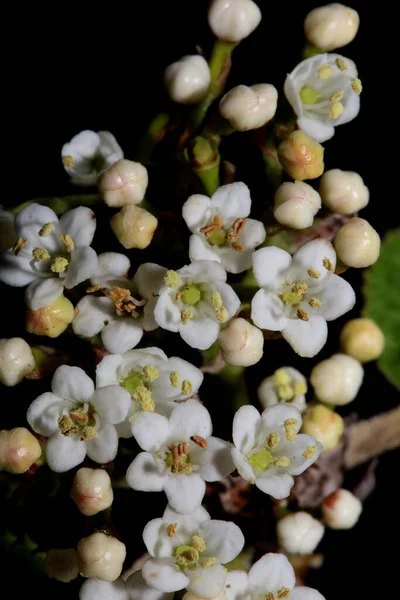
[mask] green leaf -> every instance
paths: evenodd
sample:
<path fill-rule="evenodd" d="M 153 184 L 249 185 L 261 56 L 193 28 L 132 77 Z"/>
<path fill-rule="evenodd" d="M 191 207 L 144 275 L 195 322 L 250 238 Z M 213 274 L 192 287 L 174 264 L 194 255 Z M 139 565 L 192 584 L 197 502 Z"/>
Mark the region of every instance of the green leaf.
<path fill-rule="evenodd" d="M 364 294 L 365 300 L 364 316 L 373 319 L 381 329 L 385 337 L 385 346 L 382 354 L 378 361 L 378 366 L 393 385 L 400 388 L 400 230 L 388 232 L 383 241 L 379 260 L 370 269 L 365 272 Z"/>

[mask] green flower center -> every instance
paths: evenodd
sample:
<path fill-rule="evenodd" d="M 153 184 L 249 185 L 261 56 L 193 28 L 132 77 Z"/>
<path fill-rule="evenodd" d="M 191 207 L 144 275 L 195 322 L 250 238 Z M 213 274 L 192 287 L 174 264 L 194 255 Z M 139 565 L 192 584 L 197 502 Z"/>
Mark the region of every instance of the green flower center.
<path fill-rule="evenodd" d="M 182 293 L 181 299 L 183 303 L 188 305 L 193 306 L 197 305 L 201 298 L 201 292 L 199 288 L 196 284 L 191 284 L 183 287 L 181 291 Z"/>
<path fill-rule="evenodd" d="M 265 448 L 263 448 L 258 451 L 249 457 L 248 456 L 248 461 L 254 469 L 257 469 L 262 471 L 266 471 L 272 466 L 274 462 L 274 458 L 270 451 Z"/>
<path fill-rule="evenodd" d="M 226 234 L 225 230 L 221 228 L 214 231 L 213 232 L 207 239 L 208 242 L 212 245 L 221 246 L 225 244 L 226 240 Z"/>
<path fill-rule="evenodd" d="M 125 389 L 132 395 L 136 389 L 145 385 L 138 372 L 131 370 L 126 377 L 120 378 L 120 385 Z"/>
<path fill-rule="evenodd" d="M 309 105 L 312 104 L 316 104 L 319 100 L 320 96 L 316 90 L 315 90 L 311 87 L 307 85 L 305 85 L 300 91 L 299 95 L 301 100 L 303 104 Z"/>

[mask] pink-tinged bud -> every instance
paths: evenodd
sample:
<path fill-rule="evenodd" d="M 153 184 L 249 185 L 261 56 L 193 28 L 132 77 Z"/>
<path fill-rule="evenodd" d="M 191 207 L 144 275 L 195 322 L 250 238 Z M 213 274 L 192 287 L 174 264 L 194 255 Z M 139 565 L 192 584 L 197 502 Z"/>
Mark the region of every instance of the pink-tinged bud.
<path fill-rule="evenodd" d="M 234 366 L 242 366 L 244 367 L 256 364 L 261 358 L 263 354 L 263 350 L 264 338 L 261 330 L 242 318 L 237 318 L 232 320 L 226 328 L 221 331 L 218 340 L 222 355 L 227 364 Z"/>
<path fill-rule="evenodd" d="M 142 164 L 125 159 L 120 159 L 99 175 L 98 180 L 98 185 L 100 193 L 106 204 L 111 207 L 122 207 L 129 204 L 137 204 L 141 202 L 145 195 L 148 184 L 148 175 L 147 170 Z"/>
<path fill-rule="evenodd" d="M 110 507 L 113 501 L 113 492 L 109 475 L 105 470 L 101 469 L 81 468 L 76 472 L 72 485 L 70 495 L 80 512 L 86 516 L 92 516 Z"/>
<path fill-rule="evenodd" d="M 144 209 L 134 205 L 127 205 L 119 212 L 111 218 L 110 225 L 119 242 L 127 249 L 135 248 L 142 249 L 148 247 L 151 242 L 158 223 L 157 219 L 151 213 Z"/>
<path fill-rule="evenodd" d="M 120 576 L 126 555 L 126 549 L 124 544 L 115 538 L 108 536 L 103 533 L 98 532 L 80 540 L 77 546 L 79 570 L 82 575 L 88 578 L 97 577 L 101 580 L 111 582 L 116 580 Z"/>
<path fill-rule="evenodd" d="M 42 452 L 41 447 L 38 441 L 28 429 L 20 427 L 10 430 L 6 430 L 0 431 L 0 471 L 6 471 L 15 474 L 21 474 L 27 471 L 40 457 Z"/>
<path fill-rule="evenodd" d="M 287 136 L 281 143 L 278 148 L 278 157 L 281 164 L 288 175 L 293 179 L 302 181 L 308 179 L 313 179 L 319 177 L 324 172 L 324 149 L 321 145 L 302 130 L 296 130 Z"/>
<path fill-rule="evenodd" d="M 54 302 L 48 306 L 43 307 L 37 310 L 28 309 L 26 317 L 26 330 L 30 333 L 45 336 L 52 338 L 58 337 L 68 326 L 72 321 L 74 317 L 74 308 L 71 302 L 62 295 Z"/>
<path fill-rule="evenodd" d="M 7 386 L 14 386 L 21 382 L 25 376 L 30 374 L 35 368 L 35 360 L 30 347 L 24 339 L 20 338 L 0 339 L 0 382 Z"/>
<path fill-rule="evenodd" d="M 339 489 L 324 500 L 321 507 L 323 518 L 326 524 L 333 529 L 350 529 L 356 524 L 362 511 L 362 504 L 359 499 L 354 496 L 350 491 L 343 489 Z"/>
<path fill-rule="evenodd" d="M 44 568 L 48 577 L 62 582 L 67 583 L 75 579 L 79 575 L 78 564 L 78 559 L 76 550 L 72 547 L 67 549 L 52 549 L 48 551 L 44 563 Z"/>

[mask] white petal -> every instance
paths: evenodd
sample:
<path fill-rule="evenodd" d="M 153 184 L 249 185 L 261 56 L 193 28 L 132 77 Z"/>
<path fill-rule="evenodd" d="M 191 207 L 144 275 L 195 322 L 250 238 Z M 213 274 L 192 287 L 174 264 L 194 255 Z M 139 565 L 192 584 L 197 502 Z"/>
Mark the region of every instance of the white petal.
<path fill-rule="evenodd" d="M 239 309 L 240 305 L 240 299 L 234 291 L 231 286 L 225 283 L 218 283 L 215 288 L 221 295 L 222 300 L 223 304 L 227 310 L 230 319 Z"/>
<path fill-rule="evenodd" d="M 128 468 L 126 475 L 127 481 L 131 488 L 138 491 L 157 492 L 164 490 L 164 484 L 166 469 L 161 463 L 162 462 L 156 460 L 152 454 L 148 452 L 142 452 L 137 455 Z"/>
<path fill-rule="evenodd" d="M 246 455 L 256 444 L 256 440 L 261 424 L 261 417 L 259 411 L 253 406 L 247 405 L 239 408 L 234 417 L 233 424 L 233 441 L 236 447 Z"/>
<path fill-rule="evenodd" d="M 106 423 L 115 424 L 122 422 L 128 414 L 131 404 L 131 396 L 126 390 L 118 385 L 108 385 L 96 390 L 92 398 L 91 403 L 100 417 L 102 422 Z"/>
<path fill-rule="evenodd" d="M 118 436 L 115 427 L 112 425 L 107 424 L 97 432 L 97 437 L 86 442 L 88 456 L 94 461 L 103 464 L 110 462 L 115 459 L 118 449 Z"/>
<path fill-rule="evenodd" d="M 74 157 L 77 155 L 84 157 L 90 158 L 94 158 L 98 150 L 100 141 L 98 133 L 90 130 L 83 130 L 73 137 L 69 143 L 64 145 L 62 149 L 62 156 L 68 155 L 72 150 L 74 153 Z M 68 150 L 64 147 L 69 146 Z"/>
<path fill-rule="evenodd" d="M 58 431 L 58 432 L 51 436 L 48 441 L 46 447 L 46 457 L 49 468 L 58 473 L 67 471 L 73 468 L 79 464 L 85 459 L 86 453 L 86 443 L 75 437 L 73 438 L 65 436 Z"/>
<path fill-rule="evenodd" d="M 97 266 L 97 253 L 89 246 L 81 246 L 83 247 L 78 247 L 71 251 L 71 259 L 64 282 L 65 288 L 70 289 L 90 278 L 95 273 Z"/>
<path fill-rule="evenodd" d="M 163 522 L 169 524 L 177 521 L 179 527 L 190 534 L 197 532 L 201 524 L 211 519 L 210 515 L 201 505 L 189 514 L 183 514 L 176 512 L 168 503 L 163 515 Z"/>
<path fill-rule="evenodd" d="M 320 315 L 326 320 L 329 321 L 333 320 L 341 316 L 353 308 L 356 300 L 355 293 L 353 289 L 349 283 L 341 277 L 333 274 L 328 280 L 326 285 L 322 291 L 318 293 L 318 297 L 322 302 L 322 306 L 319 310 Z"/>
<path fill-rule="evenodd" d="M 220 282 L 226 283 L 227 275 L 225 269 L 216 261 L 203 260 L 193 261 L 190 265 L 187 265 L 178 271 L 184 280 L 190 283 L 203 283 L 207 282 L 213 284 Z"/>
<path fill-rule="evenodd" d="M 325 597 L 316 590 L 311 588 L 307 587 L 300 586 L 295 588 L 291 593 L 290 598 L 292 600 L 325 600 Z"/>
<path fill-rule="evenodd" d="M 249 572 L 249 582 L 251 587 L 265 593 L 270 592 L 275 593 L 282 588 L 289 588 L 291 591 L 295 584 L 295 576 L 293 568 L 285 555 L 270 553 L 265 555 L 252 566 Z"/>
<path fill-rule="evenodd" d="M 0 255 L 0 281 L 8 285 L 15 287 L 24 287 L 37 279 L 38 275 L 34 273 L 30 264 L 30 260 L 20 255 L 15 257 L 11 250 L 8 250 Z"/>
<path fill-rule="evenodd" d="M 195 454 L 191 461 L 200 467 L 200 474 L 203 479 L 208 482 L 219 481 L 233 472 L 235 468 L 231 454 L 232 444 L 219 438 L 210 436 L 207 440 L 207 447 L 203 449 L 195 449 Z"/>
<path fill-rule="evenodd" d="M 265 289 L 260 289 L 255 295 L 252 300 L 251 307 L 251 318 L 256 325 L 262 329 L 267 329 L 273 331 L 281 331 L 286 325 L 288 320 L 283 314 L 283 310 L 284 306 L 278 296 Z"/>
<path fill-rule="evenodd" d="M 216 557 L 218 562 L 224 564 L 229 562 L 235 558 L 241 551 L 244 545 L 244 537 L 239 527 L 232 522 L 219 520 L 211 520 L 204 523 L 200 526 L 200 536 L 204 538 L 207 548 L 207 555 Z"/>
<path fill-rule="evenodd" d="M 356 93 L 350 93 L 350 96 L 346 102 L 345 109 L 341 116 L 334 122 L 336 126 L 344 124 L 349 122 L 355 118 L 358 114 L 360 110 L 360 96 Z"/>
<path fill-rule="evenodd" d="M 280 403 L 268 408 L 263 412 L 261 417 L 262 421 L 263 429 L 273 429 L 283 426 L 285 420 L 290 419 L 295 419 L 298 423 L 293 427 L 296 433 L 300 430 L 302 423 L 302 418 L 300 412 L 296 408 L 289 404 L 285 403 Z"/>
<path fill-rule="evenodd" d="M 142 570 L 143 577 L 149 585 L 160 591 L 167 592 L 171 592 L 183 589 L 188 585 L 189 581 L 188 577 L 177 567 L 172 563 L 163 562 L 150 558 L 144 563 Z"/>
<path fill-rule="evenodd" d="M 199 568 L 189 571 L 190 582 L 187 589 L 198 597 L 200 596 L 202 600 L 206 598 L 215 598 L 224 588 L 226 580 L 226 570 L 222 565 L 217 564 L 212 567 L 207 569 L 203 569 Z"/>
<path fill-rule="evenodd" d="M 96 283 L 96 280 L 109 277 L 126 277 L 130 268 L 130 262 L 128 257 L 120 253 L 112 252 L 106 252 L 98 255 L 98 267 L 92 279 L 93 283 Z"/>
<path fill-rule="evenodd" d="M 124 157 L 124 154 L 115 137 L 111 132 L 107 131 L 98 131 L 99 141 L 99 152 L 104 159 L 107 167 Z"/>
<path fill-rule="evenodd" d="M 292 259 L 291 255 L 287 252 L 277 247 L 272 246 L 270 247 L 262 248 L 254 252 L 252 257 L 254 277 L 260 287 L 269 288 L 279 286 L 284 271 L 291 265 Z"/>
<path fill-rule="evenodd" d="M 327 118 L 326 120 L 321 118 L 308 116 L 305 115 L 297 120 L 298 127 L 318 142 L 322 143 L 332 138 L 335 132 L 334 125 L 330 124 L 332 123 L 331 119 Z"/>
<path fill-rule="evenodd" d="M 182 205 L 182 215 L 189 229 L 193 233 L 198 233 L 201 228 L 206 225 L 211 218 L 212 214 L 212 206 L 210 198 L 206 196 L 198 194 L 194 194 L 188 198 L 188 200 Z"/>
<path fill-rule="evenodd" d="M 161 592 L 147 585 L 140 570 L 130 576 L 126 581 L 126 586 L 130 600 L 172 600 L 175 593 L 167 593 Z M 109 600 L 113 600 L 111 597 Z"/>
<path fill-rule="evenodd" d="M 38 281 L 33 281 L 26 290 L 25 295 L 27 305 L 33 310 L 37 310 L 41 308 L 49 305 L 56 301 L 63 293 L 63 280 L 57 277 L 52 277 L 50 278 L 41 279 Z"/>
<path fill-rule="evenodd" d="M 74 402 L 78 401 L 83 402 L 89 402 L 93 396 L 94 390 L 94 383 L 82 369 L 78 367 L 71 367 L 66 365 L 62 365 L 55 371 L 51 385 L 53 393 L 60 398 Z"/>
<path fill-rule="evenodd" d="M 303 357 L 313 357 L 322 349 L 326 342 L 328 333 L 327 328 L 327 324 L 324 318 L 319 316 L 310 316 L 309 320 L 305 321 L 298 319 L 288 319 L 286 324 L 282 331 L 282 335 L 295 351 L 298 354 Z"/>
<path fill-rule="evenodd" d="M 140 341 L 143 334 L 143 327 L 131 317 L 127 316 L 122 316 L 107 324 L 102 330 L 101 336 L 103 344 L 108 351 L 114 353 L 120 353 L 125 352 L 136 346 Z"/>
<path fill-rule="evenodd" d="M 243 571 L 234 570 L 228 572 L 226 579 L 225 590 L 226 600 L 247 600 L 247 596 L 249 591 L 249 582 L 247 573 Z"/>
<path fill-rule="evenodd" d="M 323 264 L 326 258 L 331 262 L 334 271 L 336 264 L 336 253 L 331 243 L 326 240 L 320 239 L 316 239 L 309 242 L 300 248 L 295 254 L 293 258 L 293 269 L 296 269 L 300 267 L 301 274 L 306 276 L 306 272 L 310 269 L 316 269 L 319 273 L 321 277 L 317 280 L 320 285 L 326 276 L 331 276 L 331 272 Z"/>
<path fill-rule="evenodd" d="M 205 492 L 205 483 L 199 474 L 193 472 L 190 474 L 178 474 L 168 473 L 164 483 L 164 489 L 169 503 L 177 512 L 185 514 L 191 513 L 201 505 Z"/>
<path fill-rule="evenodd" d="M 58 431 L 58 419 L 62 414 L 63 408 L 69 405 L 61 399 L 50 392 L 46 392 L 34 400 L 29 407 L 26 416 L 28 423 L 35 432 L 44 436 L 48 437 L 54 434 Z"/>
<path fill-rule="evenodd" d="M 254 249 L 259 245 L 263 243 L 266 237 L 266 232 L 263 222 L 253 219 L 248 219 L 240 232 L 239 241 L 244 245 L 246 249 Z"/>
<path fill-rule="evenodd" d="M 287 442 L 282 448 L 282 455 L 288 456 L 291 462 L 291 463 L 287 470 L 291 475 L 299 475 L 302 473 L 317 460 L 323 448 L 322 444 L 316 441 L 312 435 L 304 434 L 300 434 L 291 442 Z M 317 450 L 311 458 L 305 458 L 303 454 L 306 448 L 316 446 Z"/>
<path fill-rule="evenodd" d="M 160 375 L 151 385 L 151 389 L 152 395 L 156 402 L 161 402 L 167 399 L 177 399 L 182 400 L 188 398 L 197 392 L 204 378 L 203 373 L 197 368 L 190 363 L 178 357 L 172 357 L 168 359 L 167 365 L 163 366 L 159 371 Z M 192 389 L 191 393 L 184 395 L 179 387 L 172 386 L 170 379 L 171 372 L 178 372 L 181 381 L 187 380 L 191 382 Z"/>
<path fill-rule="evenodd" d="M 117 372 L 119 368 L 123 361 L 123 356 L 119 354 L 112 354 L 104 357 L 97 366 L 96 371 L 96 387 L 99 388 L 104 386 L 113 385 L 119 385 L 120 379 Z"/>
<path fill-rule="evenodd" d="M 180 323 L 179 328 L 179 332 L 183 340 L 192 347 L 202 350 L 208 349 L 217 339 L 220 332 L 220 325 L 217 321 L 205 316 L 198 320 L 192 319 L 185 323 L 186 324 Z"/>
<path fill-rule="evenodd" d="M 249 482 L 253 484 L 255 483 L 256 477 L 254 471 L 252 467 L 245 457 L 238 449 L 234 447 L 231 451 L 232 455 L 232 458 L 237 469 L 242 478 Z"/>
<path fill-rule="evenodd" d="M 287 75 L 284 85 L 284 92 L 287 99 L 297 116 L 301 116 L 303 113 L 303 106 L 299 95 L 297 92 L 296 86 L 294 82 L 293 72 L 291 75 Z"/>
<path fill-rule="evenodd" d="M 111 299 L 104 297 L 97 297 L 90 295 L 85 295 L 78 303 L 75 308 L 75 316 L 72 325 L 74 332 L 78 335 L 86 337 L 91 337 L 99 333 L 108 322 L 115 317 L 115 309 Z"/>
<path fill-rule="evenodd" d="M 238 218 L 244 218 L 249 215 L 251 208 L 251 202 L 250 191 L 246 184 L 242 182 L 235 182 L 235 183 L 222 186 L 213 194 L 211 201 L 213 206 L 221 217 L 224 226 L 231 226 L 234 221 Z"/>
<path fill-rule="evenodd" d="M 138 444 L 143 450 L 150 451 L 158 449 L 159 447 L 167 442 L 170 433 L 170 429 L 167 417 L 165 417 L 156 413 L 143 411 L 135 417 L 132 423 L 132 431 Z"/>
<path fill-rule="evenodd" d="M 171 523 L 179 521 L 176 517 L 177 513 L 176 512 L 170 520 L 166 520 L 164 518 L 157 518 L 152 520 L 147 523 L 143 531 L 143 540 L 147 550 L 150 555 L 158 559 L 168 558 L 173 555 L 174 548 L 176 545 L 175 541 L 166 535 L 166 527 Z"/>
<path fill-rule="evenodd" d="M 160 293 L 154 309 L 154 317 L 159 326 L 170 331 L 177 332 L 181 323 L 181 319 L 180 310 L 177 304 L 174 300 L 170 288 L 164 288 Z"/>
<path fill-rule="evenodd" d="M 86 580 L 81 587 L 79 593 L 79 600 L 129 600 L 128 593 L 124 581 L 120 578 L 113 582 L 109 582 L 101 580 L 96 577 Z M 149 598 L 148 600 L 154 600 Z"/>
<path fill-rule="evenodd" d="M 135 274 L 134 279 L 135 283 L 137 286 L 139 294 L 144 298 L 149 299 L 158 294 L 161 287 L 164 283 L 164 277 L 167 269 L 155 263 L 145 263 L 140 265 Z"/>
<path fill-rule="evenodd" d="M 196 400 L 189 400 L 177 406 L 173 411 L 169 420 L 169 427 L 170 435 L 177 440 L 185 441 L 189 441 L 191 436 L 197 435 L 207 439 L 212 433 L 212 424 L 210 415 L 206 408 L 201 403 Z"/>
<path fill-rule="evenodd" d="M 85 246 L 89 246 L 93 239 L 96 227 L 96 220 L 94 212 L 87 207 L 81 206 L 80 207 L 67 211 L 60 219 L 60 229 L 61 233 L 70 235 L 76 247 Z"/>
<path fill-rule="evenodd" d="M 219 260 L 227 272 L 236 274 L 244 271 L 251 268 L 252 262 L 252 258 L 253 250 L 245 250 L 241 252 L 235 250 L 231 247 L 223 247 L 218 249 L 219 255 Z"/>
<path fill-rule="evenodd" d="M 268 474 L 268 471 L 263 477 L 259 477 L 255 482 L 255 484 L 260 490 L 276 499 L 281 499 L 286 498 L 290 495 L 290 491 L 294 484 L 294 481 L 292 477 L 286 473 L 276 474 Z"/>
<path fill-rule="evenodd" d="M 43 225 L 49 222 L 53 222 L 58 223 L 58 218 L 54 211 L 48 207 L 34 203 L 18 212 L 15 218 L 15 228 L 17 231 L 24 226 L 34 224 L 39 231 Z"/>
<path fill-rule="evenodd" d="M 212 246 L 207 242 L 205 237 L 201 234 L 196 235 L 191 235 L 189 242 L 189 256 L 191 261 L 206 260 L 216 261 L 222 263 L 222 255 L 218 247 L 219 246 Z M 235 251 L 236 255 L 238 253 Z"/>

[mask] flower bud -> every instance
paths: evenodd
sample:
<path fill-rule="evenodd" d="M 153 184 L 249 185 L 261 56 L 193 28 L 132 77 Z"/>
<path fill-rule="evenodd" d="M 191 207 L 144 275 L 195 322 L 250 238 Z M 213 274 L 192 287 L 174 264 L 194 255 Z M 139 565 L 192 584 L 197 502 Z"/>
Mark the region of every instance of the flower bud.
<path fill-rule="evenodd" d="M 79 570 L 82 575 L 88 578 L 97 577 L 102 580 L 110 582 L 114 581 L 120 576 L 126 555 L 126 550 L 125 545 L 114 537 L 110 537 L 102 533 L 98 532 L 80 540 L 77 546 Z"/>
<path fill-rule="evenodd" d="M 311 226 L 315 215 L 321 207 L 321 199 L 319 194 L 309 185 L 301 181 L 285 182 L 277 189 L 274 199 L 275 206 L 274 213 L 275 219 L 280 223 L 294 229 L 302 229 Z"/>
<path fill-rule="evenodd" d="M 324 167 L 324 163 L 323 159 L 324 153 L 324 149 L 321 145 L 302 130 L 296 130 L 287 136 L 281 143 L 278 148 L 278 157 L 281 164 L 288 175 L 293 179 L 302 181 L 308 179 L 313 179 L 318 177 L 323 173 Z"/>
<path fill-rule="evenodd" d="M 142 164 L 125 159 L 120 159 L 99 175 L 98 180 L 98 185 L 101 196 L 109 207 L 122 207 L 129 204 L 137 204 L 141 202 L 145 195 L 148 184 L 148 175 L 147 170 Z"/>
<path fill-rule="evenodd" d="M 345 214 L 352 214 L 364 208 L 369 203 L 369 190 L 358 173 L 350 171 L 343 171 L 339 169 L 332 169 L 324 173 L 320 181 L 320 187 L 319 189 L 323 204 L 333 212 Z"/>
<path fill-rule="evenodd" d="M 144 209 L 134 205 L 126 205 L 123 209 L 111 218 L 110 223 L 112 230 L 121 244 L 127 249 L 136 248 L 143 249 L 149 246 L 153 238 L 154 231 L 157 227 L 158 223 L 157 219 L 151 213 Z"/>
<path fill-rule="evenodd" d="M 261 21 L 261 12 L 258 6 L 251 0 L 212 0 L 208 14 L 208 23 L 215 36 L 223 41 L 235 43 L 240 41 L 248 36 L 254 31 Z"/>
<path fill-rule="evenodd" d="M 350 356 L 338 353 L 325 360 L 317 364 L 313 369 L 310 376 L 310 381 L 319 400 L 324 403 L 341 406 L 349 403 L 355 399 L 363 380 L 364 372 L 363 368 L 359 361 Z"/>
<path fill-rule="evenodd" d="M 77 577 L 79 573 L 77 551 L 73 548 L 66 549 L 52 549 L 48 551 L 44 563 L 44 568 L 46 573 L 49 578 L 55 579 L 61 582 L 68 583 Z"/>
<path fill-rule="evenodd" d="M 0 209 L 0 253 L 1 253 L 12 247 L 15 243 L 17 237 L 14 225 L 14 216 L 12 213 Z"/>
<path fill-rule="evenodd" d="M 41 447 L 38 441 L 27 428 L 20 427 L 10 430 L 6 430 L 0 431 L 0 471 L 6 471 L 15 474 L 21 474 L 27 471 L 40 457 L 42 452 Z"/>
<path fill-rule="evenodd" d="M 321 506 L 323 519 L 328 526 L 333 529 L 350 529 L 356 524 L 362 511 L 362 504 L 359 499 L 354 496 L 350 491 L 343 489 L 339 489 L 324 500 Z"/>
<path fill-rule="evenodd" d="M 347 266 L 359 268 L 367 267 L 375 263 L 379 257 L 380 249 L 380 238 L 378 234 L 366 220 L 356 217 L 351 219 L 344 225 L 339 230 L 334 240 L 334 246 L 340 260 Z"/>
<path fill-rule="evenodd" d="M 339 3 L 334 3 L 316 8 L 307 14 L 304 24 L 304 29 L 307 41 L 320 50 L 329 51 L 345 46 L 351 42 L 355 37 L 357 33 L 359 25 L 359 16 L 356 11 Z"/>
<path fill-rule="evenodd" d="M 343 328 L 340 337 L 340 341 L 343 352 L 353 357 L 361 363 L 376 360 L 381 354 L 383 350 L 385 340 L 382 332 L 375 322 L 367 318 L 357 318 L 347 322 Z"/>
<path fill-rule="evenodd" d="M 220 114 L 226 119 L 235 130 L 240 131 L 246 131 L 259 128 L 266 124 L 274 117 L 277 107 L 278 92 L 274 86 L 269 84 L 257 84 L 250 87 L 243 85 L 236 86 L 224 95 L 219 105 Z"/>
<path fill-rule="evenodd" d="M 309 554 L 313 553 L 324 535 L 325 528 L 321 522 L 315 519 L 308 512 L 298 512 L 289 514 L 279 520 L 276 527 L 278 543 L 283 550 L 290 554 Z"/>
<path fill-rule="evenodd" d="M 24 339 L 16 337 L 8 339 L 0 339 L 0 382 L 7 386 L 14 386 L 21 382 L 25 376 L 31 373 L 35 368 L 35 361 L 30 347 Z"/>
<path fill-rule="evenodd" d="M 241 366 L 246 367 L 256 364 L 261 358 L 263 354 L 263 348 L 264 338 L 261 330 L 242 318 L 237 318 L 232 320 L 226 328 L 221 331 L 218 340 L 222 355 L 227 364 L 234 366 Z"/>
<path fill-rule="evenodd" d="M 303 417 L 302 432 L 313 435 L 323 446 L 323 453 L 332 450 L 338 446 L 340 440 L 344 430 L 344 423 L 342 417 L 327 407 L 321 404 L 309 407 Z"/>
<path fill-rule="evenodd" d="M 51 338 L 55 338 L 65 331 L 65 330 L 72 321 L 74 317 L 74 308 L 71 302 L 62 294 L 56 301 L 49 305 L 36 310 L 28 309 L 26 316 L 26 330 L 30 333 L 37 335 L 47 336 Z"/>
<path fill-rule="evenodd" d="M 182 57 L 179 61 L 175 62 L 167 67 L 164 73 L 164 84 L 171 99 L 175 102 L 182 104 L 194 104 L 202 100 L 207 94 L 211 79 L 210 72 L 207 62 L 201 55 L 190 55 Z"/>
<path fill-rule="evenodd" d="M 113 501 L 113 492 L 109 475 L 105 470 L 101 469 L 81 468 L 76 472 L 72 485 L 70 495 L 80 512 L 86 516 L 92 516 L 110 507 Z"/>

